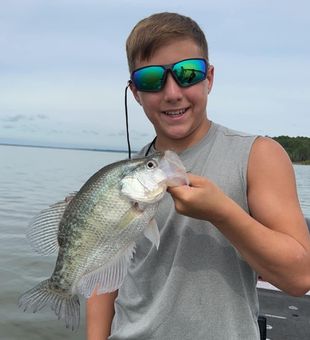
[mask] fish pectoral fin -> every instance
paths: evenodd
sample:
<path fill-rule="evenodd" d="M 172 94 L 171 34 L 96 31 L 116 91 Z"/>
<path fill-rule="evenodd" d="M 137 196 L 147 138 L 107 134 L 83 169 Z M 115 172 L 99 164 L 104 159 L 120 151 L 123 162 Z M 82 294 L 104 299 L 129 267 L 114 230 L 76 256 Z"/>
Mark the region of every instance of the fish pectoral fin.
<path fill-rule="evenodd" d="M 158 226 L 155 219 L 153 218 L 144 230 L 144 236 L 148 239 L 156 246 L 156 247 L 158 251 L 160 240 L 160 236 L 158 228 Z"/>
<path fill-rule="evenodd" d="M 43 255 L 49 255 L 57 251 L 59 247 L 57 238 L 58 234 L 59 224 L 62 217 L 66 208 L 74 196 L 74 194 L 70 194 L 64 201 L 58 202 L 54 204 L 48 208 L 43 210 L 30 222 L 30 226 L 26 234 L 26 236 L 30 243 L 33 249 L 37 252 Z"/>
<path fill-rule="evenodd" d="M 127 211 L 120 219 L 118 223 L 118 227 L 121 229 L 125 229 L 126 228 L 140 217 L 143 212 L 137 203 L 133 203 L 133 204 L 132 208 Z"/>
<path fill-rule="evenodd" d="M 129 247 L 114 257 L 112 261 L 87 274 L 83 275 L 77 284 L 77 289 L 79 293 L 88 299 L 97 289 L 97 295 L 105 293 L 112 292 L 118 289 L 122 284 L 126 275 L 132 258 L 135 252 L 135 248 L 136 244 L 132 242 Z"/>

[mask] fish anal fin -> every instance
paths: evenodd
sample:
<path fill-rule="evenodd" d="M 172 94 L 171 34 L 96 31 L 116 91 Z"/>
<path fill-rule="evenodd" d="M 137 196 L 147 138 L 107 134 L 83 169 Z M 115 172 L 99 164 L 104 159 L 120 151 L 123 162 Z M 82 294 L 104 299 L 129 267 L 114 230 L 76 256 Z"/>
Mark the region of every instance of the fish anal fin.
<path fill-rule="evenodd" d="M 96 289 L 97 294 L 101 294 L 115 291 L 121 286 L 126 275 L 132 258 L 134 254 L 135 250 L 135 243 L 133 242 L 125 251 L 118 255 L 108 264 L 104 265 L 93 271 L 83 276 L 82 277 L 77 284 L 77 291 L 85 297 L 89 298 L 94 292 Z"/>

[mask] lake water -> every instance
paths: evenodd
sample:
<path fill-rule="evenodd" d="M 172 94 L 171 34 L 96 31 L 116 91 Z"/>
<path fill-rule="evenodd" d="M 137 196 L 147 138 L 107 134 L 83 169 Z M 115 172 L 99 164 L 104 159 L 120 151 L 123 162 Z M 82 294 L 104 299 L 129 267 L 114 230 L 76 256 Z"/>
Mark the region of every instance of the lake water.
<path fill-rule="evenodd" d="M 84 302 L 81 298 L 81 327 L 76 333 L 66 330 L 62 321 L 58 321 L 52 311 L 47 309 L 35 314 L 29 313 L 24 313 L 17 308 L 17 300 L 19 295 L 50 275 L 54 267 L 55 257 L 45 257 L 37 255 L 30 247 L 25 238 L 25 233 L 30 220 L 41 210 L 53 203 L 60 200 L 72 192 L 78 190 L 85 181 L 96 171 L 105 165 L 127 157 L 127 153 L 120 153 L 36 148 L 5 146 L 0 146 L 0 286 L 0 340 L 30 340 L 85 339 Z M 294 165 L 300 201 L 304 214 L 310 218 L 310 166 Z"/>

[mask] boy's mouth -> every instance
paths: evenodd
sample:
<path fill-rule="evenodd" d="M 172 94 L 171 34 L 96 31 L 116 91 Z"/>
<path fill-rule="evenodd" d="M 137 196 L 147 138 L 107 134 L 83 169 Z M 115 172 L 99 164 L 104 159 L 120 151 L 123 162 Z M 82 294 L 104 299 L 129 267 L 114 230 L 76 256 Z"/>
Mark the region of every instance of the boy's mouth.
<path fill-rule="evenodd" d="M 182 115 L 186 112 L 188 108 L 184 108 L 182 109 L 174 110 L 162 111 L 162 113 L 168 116 L 178 116 Z"/>

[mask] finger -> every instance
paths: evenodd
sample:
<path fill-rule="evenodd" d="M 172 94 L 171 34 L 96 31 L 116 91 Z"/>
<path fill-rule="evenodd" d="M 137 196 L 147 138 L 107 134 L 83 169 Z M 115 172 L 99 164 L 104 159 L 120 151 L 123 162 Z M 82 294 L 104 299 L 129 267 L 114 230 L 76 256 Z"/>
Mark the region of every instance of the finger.
<path fill-rule="evenodd" d="M 204 177 L 192 174 L 189 173 L 188 176 L 189 181 L 189 185 L 193 187 L 200 187 L 205 185 L 207 181 L 208 180 Z"/>
<path fill-rule="evenodd" d="M 183 197 L 188 195 L 188 194 L 193 188 L 187 185 L 182 185 L 184 186 L 173 187 L 169 187 L 167 190 L 171 195 L 174 199 L 179 199 Z"/>

